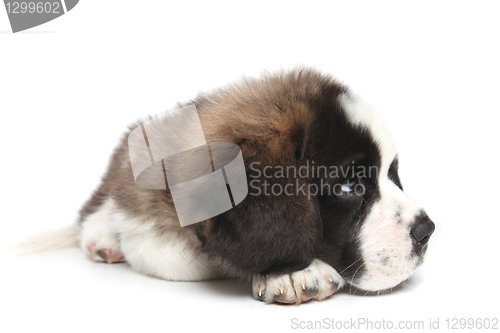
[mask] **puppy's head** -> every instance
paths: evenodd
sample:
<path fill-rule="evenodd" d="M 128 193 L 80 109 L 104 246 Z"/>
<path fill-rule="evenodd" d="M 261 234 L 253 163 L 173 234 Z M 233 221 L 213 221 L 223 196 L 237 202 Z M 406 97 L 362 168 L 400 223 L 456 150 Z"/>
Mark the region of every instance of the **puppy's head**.
<path fill-rule="evenodd" d="M 330 166 L 336 166 L 341 172 L 333 175 L 329 180 L 341 190 L 334 193 L 321 193 L 318 198 L 323 224 L 325 245 L 321 252 L 322 258 L 334 266 L 348 283 L 358 288 L 369 291 L 376 291 L 391 288 L 405 280 L 422 264 L 428 241 L 435 228 L 434 224 L 423 210 L 404 193 L 398 174 L 398 157 L 391 139 L 380 121 L 363 102 L 347 93 L 338 96 L 336 109 L 329 121 L 322 121 L 320 126 L 329 126 L 335 128 L 327 145 L 319 139 L 313 142 L 313 147 L 317 152 L 317 157 Z"/>
<path fill-rule="evenodd" d="M 368 291 L 382 290 L 394 287 L 409 277 L 422 262 L 429 238 L 434 230 L 434 225 L 422 209 L 405 195 L 399 178 L 397 153 L 391 138 L 381 122 L 367 106 L 336 81 L 313 70 L 299 69 L 258 80 L 248 80 L 238 86 L 218 93 L 224 99 L 202 98 L 195 102 L 201 107 L 200 118 L 208 141 L 226 141 L 238 144 L 245 159 L 249 184 L 249 194 L 242 204 L 211 220 L 212 228 L 198 227 L 204 246 L 243 270 L 264 274 L 285 273 L 302 268 L 315 257 L 334 267 L 349 284 Z M 239 253 L 252 253 L 246 257 Z"/>

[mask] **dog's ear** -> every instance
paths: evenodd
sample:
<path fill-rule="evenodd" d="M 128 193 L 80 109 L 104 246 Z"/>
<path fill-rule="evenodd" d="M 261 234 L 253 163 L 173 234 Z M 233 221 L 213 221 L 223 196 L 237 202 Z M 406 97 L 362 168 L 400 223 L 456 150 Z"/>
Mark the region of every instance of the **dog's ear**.
<path fill-rule="evenodd" d="M 249 193 L 243 202 L 232 209 L 209 220 L 198 223 L 192 226 L 202 244 L 202 250 L 215 257 L 222 258 L 243 272 L 250 274 L 283 274 L 302 269 L 308 266 L 315 257 L 322 235 L 322 222 L 320 216 L 318 203 L 315 197 L 308 194 L 308 185 L 306 181 L 301 179 L 292 181 L 282 178 L 249 179 Z"/>

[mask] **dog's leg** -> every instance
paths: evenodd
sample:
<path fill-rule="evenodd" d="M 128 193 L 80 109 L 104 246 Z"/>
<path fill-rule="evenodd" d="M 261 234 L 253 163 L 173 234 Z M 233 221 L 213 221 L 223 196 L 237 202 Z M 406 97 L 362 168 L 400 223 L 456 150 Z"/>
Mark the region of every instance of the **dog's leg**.
<path fill-rule="evenodd" d="M 337 290 L 343 287 L 345 282 L 335 269 L 317 258 L 306 268 L 289 274 L 273 275 L 254 275 L 252 284 L 253 296 L 257 299 L 269 303 L 275 302 L 287 304 L 298 304 L 312 299 L 317 300 L 322 300 L 330 296 Z"/>
<path fill-rule="evenodd" d="M 162 220 L 163 229 L 158 229 L 158 221 L 130 216 L 115 205 L 112 199 L 107 199 L 95 212 L 87 216 L 82 222 L 82 232 L 81 247 L 96 261 L 112 263 L 126 260 L 135 271 L 168 280 L 185 281 L 198 281 L 223 277 L 216 266 L 208 260 L 205 254 L 200 253 L 196 250 L 199 241 L 189 230 L 181 228 L 177 220 L 170 221 Z"/>
<path fill-rule="evenodd" d="M 116 208 L 113 218 L 114 225 L 120 236 L 120 247 L 127 261 L 134 270 L 140 273 L 171 281 L 200 281 L 223 277 L 218 267 L 208 259 L 207 255 L 198 251 L 199 241 L 194 234 L 187 229 L 181 227 L 177 219 L 166 215 L 160 220 L 150 217 L 134 217 Z"/>
<path fill-rule="evenodd" d="M 124 256 L 120 249 L 120 242 L 116 231 L 113 225 L 113 218 L 114 206 L 112 200 L 108 199 L 97 210 L 91 214 L 87 215 L 81 223 L 82 229 L 80 245 L 83 250 L 88 253 L 93 260 L 100 262 L 114 263 L 124 261 Z"/>
<path fill-rule="evenodd" d="M 178 281 L 199 281 L 219 278 L 223 278 L 218 269 L 213 263 L 209 261 L 206 255 L 197 251 L 195 242 L 199 241 L 192 235 L 193 240 L 187 233 L 187 230 L 175 230 L 158 232 L 152 227 L 144 226 L 136 231 L 121 233 L 121 248 L 128 262 L 134 270 L 140 273 L 156 277 L 167 280 Z"/>

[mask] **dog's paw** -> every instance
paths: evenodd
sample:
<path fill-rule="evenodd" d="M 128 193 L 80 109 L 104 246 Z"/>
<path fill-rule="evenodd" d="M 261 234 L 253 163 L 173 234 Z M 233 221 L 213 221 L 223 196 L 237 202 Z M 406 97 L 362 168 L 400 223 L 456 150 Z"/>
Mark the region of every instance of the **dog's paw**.
<path fill-rule="evenodd" d="M 306 302 L 312 299 L 317 300 L 322 300 L 330 296 L 337 290 L 343 287 L 344 281 L 334 268 L 318 259 L 315 259 L 307 268 L 290 274 L 261 276 L 259 275 L 254 276 L 252 284 L 253 292 L 253 296 L 257 299 L 269 303 L 275 302 L 286 304 L 297 304 Z"/>
<path fill-rule="evenodd" d="M 113 247 L 107 248 L 102 248 L 99 243 L 93 243 L 86 247 L 87 252 L 88 252 L 94 261 L 98 261 L 102 262 L 113 263 L 123 262 L 124 258 L 123 253 L 118 250 L 111 248 Z"/>
<path fill-rule="evenodd" d="M 82 236 L 80 244 L 82 249 L 89 254 L 94 261 L 100 262 L 115 263 L 124 261 L 124 256 L 120 249 L 120 242 L 117 233 L 113 231 L 110 225 L 107 221 L 100 219 L 93 219 L 91 218 L 83 222 L 82 227 Z"/>

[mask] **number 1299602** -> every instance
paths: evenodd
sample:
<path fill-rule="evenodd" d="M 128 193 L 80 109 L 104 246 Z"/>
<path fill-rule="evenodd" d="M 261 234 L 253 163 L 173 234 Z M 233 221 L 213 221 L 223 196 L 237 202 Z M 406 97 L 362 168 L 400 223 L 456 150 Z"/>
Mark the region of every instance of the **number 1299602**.
<path fill-rule="evenodd" d="M 43 13 L 60 14 L 62 9 L 59 2 L 7 2 L 5 4 L 8 14 L 21 14 L 32 13 L 30 14 L 37 13 L 41 14 Z"/>

